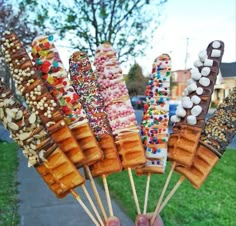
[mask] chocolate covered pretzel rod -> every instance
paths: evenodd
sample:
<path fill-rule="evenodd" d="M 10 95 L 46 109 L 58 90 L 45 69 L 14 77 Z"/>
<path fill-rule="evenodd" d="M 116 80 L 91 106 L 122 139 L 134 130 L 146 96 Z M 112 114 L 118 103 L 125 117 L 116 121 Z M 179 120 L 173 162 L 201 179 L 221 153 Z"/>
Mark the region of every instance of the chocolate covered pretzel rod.
<path fill-rule="evenodd" d="M 4 32 L 3 37 L 1 40 L 1 50 L 6 62 L 10 69 L 11 74 L 15 82 L 16 87 L 21 94 L 25 99 L 28 106 L 34 114 L 38 115 L 43 125 L 49 133 L 51 137 L 54 141 L 66 155 L 70 158 L 73 163 L 80 164 L 84 159 L 84 155 L 75 139 L 70 130 L 64 121 L 63 116 L 56 103 L 41 80 L 36 71 L 31 61 L 31 60 L 22 44 L 18 38 L 14 33 Z"/>
<path fill-rule="evenodd" d="M 170 78 L 171 60 L 168 54 L 163 54 L 156 58 L 153 64 L 153 69 L 145 92 L 146 96 L 146 102 L 144 105 L 144 111 L 141 124 L 141 133 L 142 139 L 146 152 L 147 162 L 145 166 L 140 168 L 136 169 L 137 175 L 152 173 L 164 173 L 166 165 L 167 157 L 167 150 L 168 132 L 169 110 Z"/>
<path fill-rule="evenodd" d="M 28 160 L 28 166 L 34 166 L 48 186 L 55 194 L 58 198 L 62 198 L 70 192 L 70 190 L 84 183 L 84 179 L 70 161 L 54 142 L 48 134 L 35 113 L 29 113 L 4 84 L 0 80 L 0 119 L 6 129 L 8 129 L 13 140 L 22 148 L 22 152 Z"/>
<path fill-rule="evenodd" d="M 67 73 L 63 65 L 58 52 L 54 44 L 53 40 L 53 36 L 39 36 L 34 39 L 32 45 L 32 54 L 35 64 L 40 76 L 51 94 L 55 99 L 57 101 L 63 112 L 65 117 L 65 120 L 70 127 L 74 136 L 75 136 L 86 158 L 83 163 L 87 165 L 90 165 L 104 157 L 103 154 L 95 138 L 89 125 L 88 120 L 86 114 L 81 105 L 79 101 L 79 95 L 76 93 L 67 76 Z M 82 165 L 78 165 L 79 168 Z"/>
<path fill-rule="evenodd" d="M 177 166 L 175 170 L 187 178 L 195 188 L 199 188 L 204 182 L 207 178 L 212 169 L 225 152 L 227 147 L 233 139 L 236 133 L 236 88 L 233 88 L 229 95 L 224 99 L 223 103 L 219 105 L 214 113 L 207 121 L 201 135 L 196 155 L 194 158 L 192 166 L 188 169 L 181 166 Z"/>
<path fill-rule="evenodd" d="M 205 118 L 211 101 L 211 97 L 214 87 L 222 58 L 224 51 L 224 43 L 221 41 L 213 41 L 208 45 L 207 49 L 199 53 L 199 60 L 194 63 L 196 67 L 191 70 L 191 78 L 188 82 L 188 86 L 185 91 L 185 96 L 182 97 L 182 102 L 180 106 L 178 106 L 175 116 L 172 116 L 171 120 L 175 123 L 173 127 L 173 131 L 169 138 L 168 145 L 168 159 L 177 163 L 185 166 L 190 167 L 192 163 L 198 144 L 203 126 L 204 126 Z"/>
<path fill-rule="evenodd" d="M 85 53 L 81 52 L 76 52 L 69 58 L 69 70 L 71 78 L 73 82 L 73 86 L 78 94 L 79 94 L 82 105 L 87 114 L 90 125 L 93 131 L 104 154 L 104 159 L 101 160 L 91 165 L 90 168 L 91 172 L 94 177 L 97 176 L 107 175 L 113 173 L 118 172 L 122 170 L 122 166 L 120 161 L 110 126 L 108 122 L 107 116 L 104 110 L 104 102 L 98 88 L 97 78 L 91 67 L 90 61 Z"/>

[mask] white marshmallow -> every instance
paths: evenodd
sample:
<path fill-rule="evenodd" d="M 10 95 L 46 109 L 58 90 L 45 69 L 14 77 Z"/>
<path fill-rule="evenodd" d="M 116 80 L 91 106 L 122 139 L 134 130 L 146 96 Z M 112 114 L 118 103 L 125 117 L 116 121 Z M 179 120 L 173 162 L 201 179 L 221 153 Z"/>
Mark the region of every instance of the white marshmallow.
<path fill-rule="evenodd" d="M 203 64 L 200 60 L 196 60 L 194 63 L 195 68 L 196 67 L 200 67 L 204 65 Z"/>
<path fill-rule="evenodd" d="M 185 110 L 182 106 L 178 106 L 176 110 L 176 115 L 179 117 L 184 117 L 186 115 L 186 111 Z"/>
<path fill-rule="evenodd" d="M 196 90 L 196 92 L 198 95 L 202 95 L 203 93 L 203 88 L 202 87 L 198 87 Z"/>
<path fill-rule="evenodd" d="M 191 98 L 191 101 L 195 104 L 199 104 L 201 101 L 201 97 L 200 99 L 197 95 L 193 95 Z"/>
<path fill-rule="evenodd" d="M 171 122 L 180 122 L 181 120 L 181 118 L 177 117 L 179 116 L 174 115 L 172 116 L 171 117 Z"/>
<path fill-rule="evenodd" d="M 206 78 L 207 77 L 202 77 L 199 81 L 199 82 L 201 85 L 206 87 L 210 85 L 210 79 Z"/>
<path fill-rule="evenodd" d="M 205 50 L 201 50 L 203 51 L 200 51 L 198 55 L 200 60 L 202 61 L 200 62 L 202 62 L 206 61 L 204 60 L 207 59 L 207 51 Z"/>
<path fill-rule="evenodd" d="M 194 106 L 191 110 L 191 114 L 195 116 L 199 116 L 197 115 L 201 114 L 202 110 L 202 107 L 198 105 Z"/>
<path fill-rule="evenodd" d="M 211 57 L 220 57 L 221 53 L 221 50 L 213 49 L 211 55 Z"/>
<path fill-rule="evenodd" d="M 199 80 L 201 77 L 202 76 L 200 72 L 196 72 L 192 74 L 191 73 L 191 78 L 195 80 Z"/>
<path fill-rule="evenodd" d="M 212 43 L 212 47 L 215 48 L 220 48 L 221 44 L 219 41 L 215 41 Z"/>
<path fill-rule="evenodd" d="M 204 66 L 212 67 L 213 65 L 213 60 L 211 59 L 206 59 L 204 62 Z"/>
<path fill-rule="evenodd" d="M 191 83 L 193 84 L 188 85 L 187 89 L 189 92 L 189 93 L 193 92 L 197 89 L 197 85 L 195 83 Z"/>
<path fill-rule="evenodd" d="M 193 83 L 195 84 L 197 82 L 191 78 L 187 80 L 187 84 L 189 85 Z"/>
<path fill-rule="evenodd" d="M 195 67 L 190 70 L 191 74 L 194 73 L 200 72 L 199 71 L 199 69 Z"/>
<path fill-rule="evenodd" d="M 192 108 L 193 104 L 193 103 L 189 97 L 183 97 L 182 100 L 182 105 L 183 107 L 188 109 Z"/>
<path fill-rule="evenodd" d="M 192 115 L 189 115 L 187 118 L 187 123 L 190 125 L 195 125 L 197 122 L 196 117 Z"/>
<path fill-rule="evenodd" d="M 182 94 L 182 96 L 187 96 L 189 93 L 188 89 L 186 88 L 185 88 Z"/>
<path fill-rule="evenodd" d="M 201 74 L 204 76 L 208 76 L 210 74 L 211 70 L 209 67 L 203 67 L 201 71 Z"/>

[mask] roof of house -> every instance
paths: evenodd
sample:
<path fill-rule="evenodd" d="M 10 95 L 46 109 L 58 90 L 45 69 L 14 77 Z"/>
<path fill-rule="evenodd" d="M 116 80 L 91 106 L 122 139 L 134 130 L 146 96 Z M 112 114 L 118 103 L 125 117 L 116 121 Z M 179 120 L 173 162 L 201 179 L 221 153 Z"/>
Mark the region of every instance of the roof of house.
<path fill-rule="evenodd" d="M 236 62 L 231 62 L 233 63 L 221 63 L 220 67 L 221 73 L 223 77 L 223 78 L 230 77 L 235 77 L 236 79 Z"/>

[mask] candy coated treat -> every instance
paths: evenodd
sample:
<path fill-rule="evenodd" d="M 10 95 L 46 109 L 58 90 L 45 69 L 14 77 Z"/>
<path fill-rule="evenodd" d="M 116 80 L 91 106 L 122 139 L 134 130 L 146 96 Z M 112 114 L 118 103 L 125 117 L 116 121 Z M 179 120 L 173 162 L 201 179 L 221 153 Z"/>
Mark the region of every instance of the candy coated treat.
<path fill-rule="evenodd" d="M 200 138 L 202 129 L 205 123 L 205 118 L 209 108 L 211 100 L 211 96 L 213 91 L 222 58 L 224 51 L 224 43 L 221 41 L 213 41 L 208 45 L 207 49 L 199 53 L 199 60 L 194 64 L 198 67 L 191 69 L 191 78 L 188 82 L 188 85 L 184 92 L 184 94 L 182 98 L 181 105 L 177 108 L 176 115 L 171 118 L 171 121 L 174 122 L 173 131 L 169 138 L 168 145 L 168 159 L 184 166 L 189 167 L 191 166 L 192 162 L 198 146 L 198 142 Z M 213 54 L 216 50 L 220 55 Z"/>
<path fill-rule="evenodd" d="M 141 125 L 141 132 L 142 140 L 146 153 L 147 162 L 145 167 L 139 168 L 136 171 L 138 175 L 150 173 L 164 173 L 166 165 L 167 157 L 167 143 L 169 135 L 168 134 L 169 109 L 170 91 L 171 60 L 168 54 L 163 54 L 156 58 L 153 64 L 152 74 L 151 75 L 145 92 L 146 96 L 146 102 L 144 106 L 144 111 L 142 120 Z"/>
<path fill-rule="evenodd" d="M 34 166 L 48 186 L 55 194 L 58 198 L 62 198 L 71 191 L 70 190 L 84 183 L 84 179 L 70 161 L 54 142 L 41 124 L 38 116 L 33 113 L 31 115 L 18 101 L 7 87 L 0 81 L 0 119 L 6 129 L 8 129 L 13 140 L 18 143 L 21 148 L 23 153 L 28 160 L 28 166 Z"/>
<path fill-rule="evenodd" d="M 125 82 L 122 73 L 119 63 L 116 56 L 116 52 L 109 43 L 104 43 L 98 47 L 96 51 L 94 64 L 96 68 L 97 81 L 98 81 L 100 92 L 104 100 L 105 109 L 104 109 L 108 116 L 108 120 L 118 148 L 119 155 L 121 156 L 122 164 L 123 168 L 135 168 L 144 164 L 146 161 L 144 154 L 144 151 L 140 137 L 134 110 L 132 107 Z"/>
<path fill-rule="evenodd" d="M 22 151 L 28 161 L 28 167 L 38 165 L 47 160 L 47 158 L 57 147 L 53 141 L 49 136 L 43 126 L 42 126 L 38 117 L 35 113 L 31 113 L 26 110 L 23 106 L 16 98 L 10 90 L 0 81 L 0 120 L 5 128 L 9 130 L 11 138 L 22 148 Z"/>
<path fill-rule="evenodd" d="M 69 58 L 69 70 L 71 78 L 73 82 L 73 86 L 77 93 L 79 94 L 82 105 L 88 117 L 89 123 L 96 137 L 100 147 L 103 152 L 104 158 L 89 166 L 93 177 L 97 176 L 106 175 L 117 172 L 121 171 L 122 167 L 121 163 L 111 130 L 108 120 L 106 112 L 104 110 L 104 101 L 102 96 L 99 91 L 96 74 L 92 70 L 90 62 L 86 54 L 82 52 L 76 52 Z"/>
<path fill-rule="evenodd" d="M 192 166 L 189 169 L 182 166 L 176 166 L 175 170 L 185 176 L 191 183 L 195 188 L 200 188 L 215 165 L 224 153 L 227 147 L 233 139 L 236 133 L 236 88 L 235 87 L 225 99 L 222 104 L 219 105 L 213 115 L 207 121 L 201 135 L 196 155 L 194 158 Z"/>
<path fill-rule="evenodd" d="M 38 75 L 36 70 L 33 65 L 31 60 L 25 49 L 18 38 L 14 33 L 5 32 L 1 41 L 1 50 L 15 82 L 17 89 L 20 93 L 25 99 L 27 105 L 31 112 L 39 117 L 44 127 L 54 141 L 69 158 L 75 163 L 77 164 L 83 161 L 85 157 L 82 151 L 63 118 L 64 118 L 56 102 L 51 95 L 48 90 L 43 83 Z"/>
<path fill-rule="evenodd" d="M 32 45 L 32 54 L 35 64 L 40 76 L 44 82 L 50 92 L 61 108 L 64 114 L 65 120 L 70 127 L 86 158 L 82 164 L 77 164 L 78 167 L 80 167 L 84 164 L 89 165 L 103 158 L 103 154 L 90 127 L 86 113 L 83 108 L 80 102 L 80 95 L 76 92 L 69 79 L 66 71 L 60 58 L 60 56 L 54 44 L 53 40 L 53 36 L 39 36 L 34 39 Z"/>

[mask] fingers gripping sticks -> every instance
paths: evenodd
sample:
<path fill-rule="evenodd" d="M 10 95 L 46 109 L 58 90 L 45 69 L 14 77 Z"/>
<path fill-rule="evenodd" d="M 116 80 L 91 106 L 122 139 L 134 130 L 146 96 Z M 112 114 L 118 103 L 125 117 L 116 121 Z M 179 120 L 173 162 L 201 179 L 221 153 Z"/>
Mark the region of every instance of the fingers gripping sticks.
<path fill-rule="evenodd" d="M 34 59 L 36 67 L 40 75 L 52 96 L 56 99 L 62 110 L 64 114 L 66 122 L 70 127 L 74 136 L 75 136 L 86 158 L 85 159 L 84 164 L 89 165 L 102 158 L 102 151 L 101 151 L 89 125 L 88 120 L 86 114 L 81 105 L 79 101 L 79 97 L 71 84 L 66 71 L 63 65 L 58 52 L 53 42 L 53 36 L 40 36 L 33 39 L 32 50 L 32 55 Z"/>
<path fill-rule="evenodd" d="M 28 166 L 34 166 L 45 182 L 58 198 L 62 198 L 70 192 L 70 190 L 84 183 L 84 179 L 65 155 L 58 147 L 50 137 L 40 122 L 37 115 L 33 113 L 30 114 L 18 101 L 11 92 L 4 84 L 0 82 L 0 121 L 2 121 L 5 128 L 9 130 L 12 138 L 23 149 L 23 153 L 28 160 Z"/>
<path fill-rule="evenodd" d="M 167 54 L 163 54 L 154 61 L 152 73 L 145 91 L 146 97 L 146 102 L 144 106 L 144 111 L 142 120 L 141 125 L 141 133 L 142 139 L 146 152 L 147 164 L 143 167 L 136 169 L 137 174 L 160 173 L 164 173 L 166 165 L 167 157 L 168 126 L 169 116 L 169 105 L 170 81 L 171 59 Z"/>
<path fill-rule="evenodd" d="M 143 165 L 146 161 L 144 154 L 144 149 L 140 137 L 136 119 L 132 106 L 130 102 L 127 88 L 123 77 L 122 72 L 116 57 L 116 53 L 112 47 L 109 43 L 104 43 L 97 48 L 95 56 L 95 61 L 96 71 L 100 88 L 100 91 L 104 100 L 105 106 L 105 110 L 108 116 L 109 123 L 116 141 L 119 153 L 121 157 L 122 165 L 125 168 L 134 168 L 138 166 Z"/>
<path fill-rule="evenodd" d="M 200 137 L 202 128 L 203 128 L 205 119 L 210 103 L 212 94 L 216 80 L 217 75 L 219 71 L 219 67 L 221 62 L 224 51 L 224 43 L 221 41 L 213 41 L 208 45 L 207 49 L 199 53 L 199 60 L 195 62 L 195 67 L 191 71 L 191 78 L 188 82 L 188 86 L 185 91 L 185 96 L 182 97 L 182 104 L 177 108 L 176 115 L 170 119 L 175 123 L 173 127 L 173 132 L 170 136 L 168 143 L 168 159 L 172 161 L 176 161 L 177 163 L 185 166 L 190 167 L 192 163 L 194 155 L 198 145 L 198 141 Z"/>
<path fill-rule="evenodd" d="M 91 165 L 90 169 L 93 176 L 99 176 L 106 175 L 117 172 L 121 171 L 122 167 L 114 141 L 110 126 L 108 122 L 107 116 L 104 110 L 104 102 L 102 97 L 99 91 L 98 87 L 96 74 L 92 70 L 90 62 L 86 54 L 82 52 L 76 52 L 70 57 L 69 62 L 70 66 L 69 70 L 71 78 L 73 82 L 73 86 L 79 95 L 80 96 L 80 100 L 86 112 L 91 127 L 95 135 L 104 154 L 104 159 L 97 162 Z"/>
<path fill-rule="evenodd" d="M 61 149 L 70 158 L 72 162 L 77 164 L 81 163 L 84 159 L 84 155 L 81 150 L 76 141 L 70 130 L 66 124 L 60 111 L 56 103 L 41 80 L 36 71 L 33 65 L 29 56 L 19 40 L 15 34 L 9 32 L 5 32 L 1 41 L 1 49 L 3 53 L 5 60 L 9 67 L 17 88 L 21 94 L 25 99 L 28 106 L 34 114 L 38 115 L 43 125 L 54 141 Z"/>

